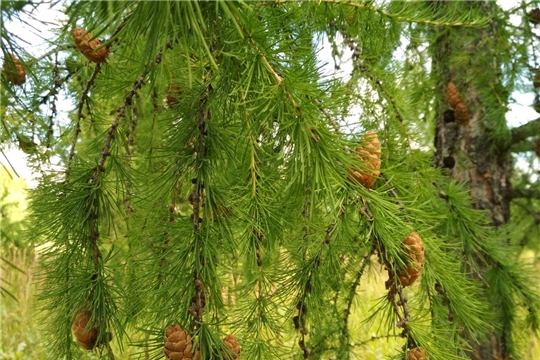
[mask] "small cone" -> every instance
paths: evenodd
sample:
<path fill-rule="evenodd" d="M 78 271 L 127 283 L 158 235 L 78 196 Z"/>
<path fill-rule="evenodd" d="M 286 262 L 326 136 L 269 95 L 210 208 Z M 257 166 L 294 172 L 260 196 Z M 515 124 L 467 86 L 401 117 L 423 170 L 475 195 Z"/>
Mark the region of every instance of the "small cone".
<path fill-rule="evenodd" d="M 401 282 L 402 286 L 408 286 L 413 284 L 420 275 L 424 264 L 424 247 L 421 237 L 416 233 L 412 233 L 403 241 L 403 245 L 406 249 L 407 254 L 409 258 L 409 262 L 405 269 L 400 270 L 397 275 Z"/>
<path fill-rule="evenodd" d="M 92 350 L 95 346 L 98 335 L 97 328 L 94 323 L 88 331 L 87 329 L 88 323 L 90 320 L 92 313 L 88 310 L 82 309 L 77 315 L 73 324 L 72 329 L 76 339 L 77 343 L 87 350 Z"/>
<path fill-rule="evenodd" d="M 429 356 L 427 352 L 424 348 L 420 347 L 415 347 L 408 352 L 406 360 L 428 360 Z"/>
<path fill-rule="evenodd" d="M 167 86 L 166 93 L 166 99 L 168 106 L 172 106 L 178 103 L 178 97 L 182 94 L 181 90 L 179 86 L 175 84 L 170 84 Z"/>
<path fill-rule="evenodd" d="M 349 179 L 362 185 L 367 189 L 371 188 L 377 179 L 380 173 L 381 157 L 381 146 L 376 133 L 369 131 L 363 136 L 361 144 L 356 149 L 354 156 L 363 162 L 363 168 L 361 169 L 350 168 L 348 171 Z"/>
<path fill-rule="evenodd" d="M 449 106 L 455 109 L 458 103 L 463 103 L 463 100 L 457 88 L 453 82 L 449 82 L 447 86 L 446 93 L 446 99 Z"/>
<path fill-rule="evenodd" d="M 12 54 L 8 54 L 4 60 L 3 68 L 7 81 L 16 85 L 20 85 L 24 84 L 26 80 L 26 76 L 24 68 L 18 59 Z"/>
<path fill-rule="evenodd" d="M 174 360 L 183 360 L 200 359 L 200 354 L 197 350 L 196 356 L 193 355 L 193 343 L 190 336 L 185 329 L 178 325 L 171 325 L 165 330 L 164 345 L 164 352 L 167 359 Z"/>
<path fill-rule="evenodd" d="M 458 125 L 463 126 L 467 125 L 470 121 L 470 115 L 466 106 L 462 103 L 458 103 L 455 108 L 454 113 L 455 120 Z"/>
<path fill-rule="evenodd" d="M 102 47 L 96 51 L 102 44 L 99 39 L 92 39 L 93 35 L 80 28 L 74 28 L 72 32 L 73 39 L 77 48 L 82 52 L 85 57 L 91 61 L 98 63 L 102 63 L 105 62 L 108 55 L 108 47 Z"/>
<path fill-rule="evenodd" d="M 230 359 L 235 360 L 240 359 L 241 349 L 241 348 L 236 338 L 232 335 L 228 335 L 223 339 L 223 343 L 231 350 L 232 354 L 229 351 L 228 356 L 230 356 Z"/>
<path fill-rule="evenodd" d="M 538 25 L 536 24 L 540 24 L 540 10 L 539 8 L 535 8 L 528 13 L 529 17 L 529 21 L 533 24 Z"/>

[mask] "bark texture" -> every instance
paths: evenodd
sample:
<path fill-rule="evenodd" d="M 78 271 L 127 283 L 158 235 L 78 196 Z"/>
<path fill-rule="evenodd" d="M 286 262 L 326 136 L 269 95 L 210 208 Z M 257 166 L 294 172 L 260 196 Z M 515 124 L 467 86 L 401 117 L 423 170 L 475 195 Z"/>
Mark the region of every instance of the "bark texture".
<path fill-rule="evenodd" d="M 490 109 L 489 106 L 506 106 L 506 97 L 501 100 L 500 67 L 489 45 L 495 42 L 496 24 L 492 22 L 487 28 L 474 30 L 462 28 L 440 29 L 437 41 L 434 45 L 434 71 L 439 80 L 437 92 L 441 100 L 438 105 L 435 144 L 436 149 L 435 160 L 436 167 L 446 168 L 450 177 L 469 186 L 476 208 L 488 210 L 494 227 L 498 227 L 508 222 L 510 214 L 511 186 L 510 180 L 513 168 L 513 161 L 509 149 L 505 146 L 501 146 L 494 133 L 494 124 L 501 124 L 501 119 L 493 119 L 493 113 L 504 117 L 504 109 Z M 505 345 L 506 341 L 502 332 L 489 335 L 488 340 L 481 344 L 471 343 L 473 350 L 470 354 L 471 358 L 477 360 L 495 360 L 510 359 Z M 470 114 L 470 122 L 465 125 L 459 125 L 454 116 L 454 111 L 445 98 L 447 84 L 451 81 L 455 83 Z M 488 14 L 497 5 L 483 2 L 469 2 L 468 6 L 475 7 Z M 451 61 L 455 55 L 462 57 L 466 55 L 469 63 Z M 485 264 L 485 270 L 497 264 Z"/>

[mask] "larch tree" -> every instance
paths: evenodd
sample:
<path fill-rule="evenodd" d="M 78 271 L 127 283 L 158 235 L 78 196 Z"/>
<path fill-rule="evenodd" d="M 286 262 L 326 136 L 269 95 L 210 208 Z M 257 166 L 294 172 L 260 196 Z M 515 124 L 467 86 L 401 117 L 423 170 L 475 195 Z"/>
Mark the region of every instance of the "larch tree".
<path fill-rule="evenodd" d="M 372 2 L 326 0 L 314 1 L 224 2 L 131 1 L 75 2 L 65 5 L 66 21 L 59 26 L 46 54 L 32 56 L 17 33 L 8 31 L 5 24 L 39 8 L 35 1 L 2 1 L 2 147 L 18 144 L 41 177 L 32 193 L 30 238 L 40 250 L 40 316 L 50 359 L 110 358 L 177 359 L 342 359 L 369 358 L 361 349 L 367 342 L 399 339 L 385 354 L 394 359 L 516 359 L 526 355 L 527 340 L 539 329 L 540 303 L 533 274 L 521 254 L 538 246 L 540 215 L 538 168 L 540 118 L 510 130 L 505 117 L 513 91 L 540 90 L 538 54 L 540 11 L 532 0 L 504 12 L 495 2 Z M 317 54 L 330 48 L 337 68 L 346 61 L 353 66 L 347 78 L 328 75 Z M 367 285 L 368 273 L 378 274 L 386 290 L 376 301 L 364 299 L 374 289 Z M 64 118 L 57 108 L 59 98 L 73 99 L 73 107 Z M 530 165 L 513 170 L 517 158 Z M 361 311 L 359 303 L 371 301 L 367 311 Z"/>

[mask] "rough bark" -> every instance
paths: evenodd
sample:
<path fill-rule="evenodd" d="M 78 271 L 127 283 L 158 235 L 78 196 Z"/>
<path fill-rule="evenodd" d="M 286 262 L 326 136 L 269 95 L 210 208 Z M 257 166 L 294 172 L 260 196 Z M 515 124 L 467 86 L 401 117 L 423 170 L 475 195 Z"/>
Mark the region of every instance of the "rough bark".
<path fill-rule="evenodd" d="M 486 96 L 497 96 L 498 94 L 489 94 L 475 78 L 475 72 L 490 72 L 493 83 L 499 82 L 500 69 L 489 48 L 483 45 L 485 38 L 494 36 L 496 25 L 492 22 L 487 29 L 479 30 L 477 38 L 471 42 L 471 29 L 441 29 L 434 50 L 434 70 L 440 80 L 437 91 L 441 99 L 439 103 L 435 139 L 436 152 L 435 157 L 436 166 L 446 168 L 450 177 L 469 186 L 476 208 L 488 211 L 492 221 L 492 225 L 498 227 L 508 222 L 510 215 L 510 202 L 512 197 L 511 180 L 513 165 L 510 149 L 494 142 L 494 136 L 490 133 L 487 103 L 493 104 L 498 101 L 486 101 Z M 481 344 L 470 343 L 474 350 L 469 354 L 471 358 L 477 360 L 500 360 L 509 358 L 505 347 L 506 339 L 498 333 L 489 334 L 488 340 Z M 453 110 L 445 102 L 446 85 L 451 81 L 455 81 L 471 116 L 470 122 L 463 126 L 455 122 Z M 471 60 L 467 66 L 458 67 L 449 60 L 457 52 L 468 55 Z M 470 2 L 468 6 L 475 6 L 489 12 L 492 5 L 481 2 Z M 474 68 L 474 64 L 487 64 L 486 58 L 492 59 L 491 68 Z M 468 36 L 450 36 L 448 31 L 459 32 L 466 32 Z M 485 264 L 485 271 L 489 266 L 494 264 Z M 482 62 L 477 57 L 485 57 Z"/>

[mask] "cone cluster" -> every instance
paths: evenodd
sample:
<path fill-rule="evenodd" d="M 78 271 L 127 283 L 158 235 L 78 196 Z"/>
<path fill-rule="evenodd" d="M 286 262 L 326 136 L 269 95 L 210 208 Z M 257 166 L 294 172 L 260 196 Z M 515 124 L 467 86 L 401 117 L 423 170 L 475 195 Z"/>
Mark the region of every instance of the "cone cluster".
<path fill-rule="evenodd" d="M 406 360 L 428 360 L 429 356 L 427 352 L 424 348 L 420 347 L 416 347 L 412 349 L 411 349 L 407 355 L 407 356 Z"/>
<path fill-rule="evenodd" d="M 408 286 L 413 284 L 420 275 L 424 264 L 424 245 L 420 236 L 416 233 L 412 233 L 403 241 L 403 245 L 409 258 L 409 262 L 405 269 L 400 270 L 397 274 L 402 286 Z"/>
<path fill-rule="evenodd" d="M 232 352 L 229 352 L 230 359 L 235 360 L 240 359 L 241 349 L 241 348 L 236 338 L 232 335 L 227 335 L 223 340 L 223 342 L 227 348 L 228 347 L 231 351 Z"/>
<path fill-rule="evenodd" d="M 83 309 L 77 314 L 74 322 L 72 326 L 72 330 L 75 336 L 77 343 L 87 350 L 91 350 L 95 347 L 98 336 L 98 331 L 96 326 L 94 323 L 87 331 L 88 324 L 91 318 L 92 314 L 89 310 Z"/>
<path fill-rule="evenodd" d="M 102 46 L 102 42 L 98 39 L 94 39 L 92 34 L 80 28 L 74 28 L 72 32 L 73 39 L 77 48 L 81 51 L 86 58 L 93 62 L 97 63 L 101 63 L 105 62 L 108 55 L 108 47 L 101 47 L 98 51 L 97 49 Z"/>
<path fill-rule="evenodd" d="M 468 124 L 470 120 L 470 115 L 466 106 L 457 88 L 453 82 L 449 82 L 447 86 L 446 93 L 446 99 L 449 106 L 454 109 L 454 116 L 455 120 L 460 126 L 464 126 Z"/>
<path fill-rule="evenodd" d="M 198 350 L 195 356 L 193 353 L 193 343 L 190 336 L 185 329 L 178 325 L 171 325 L 165 330 L 164 344 L 164 352 L 167 359 L 174 360 L 188 360 L 195 359 L 200 360 L 200 354 Z"/>
<path fill-rule="evenodd" d="M 362 161 L 364 166 L 360 169 L 350 168 L 348 171 L 349 178 L 353 181 L 359 183 L 367 189 L 371 188 L 377 179 L 380 173 L 381 157 L 381 146 L 376 133 L 369 131 L 363 137 L 360 145 L 356 148 L 354 156 L 358 159 Z"/>
<path fill-rule="evenodd" d="M 16 85 L 21 85 L 25 83 L 26 79 L 26 74 L 24 68 L 18 59 L 12 54 L 8 54 L 4 62 L 3 67 L 3 71 L 6 77 L 7 81 Z"/>

